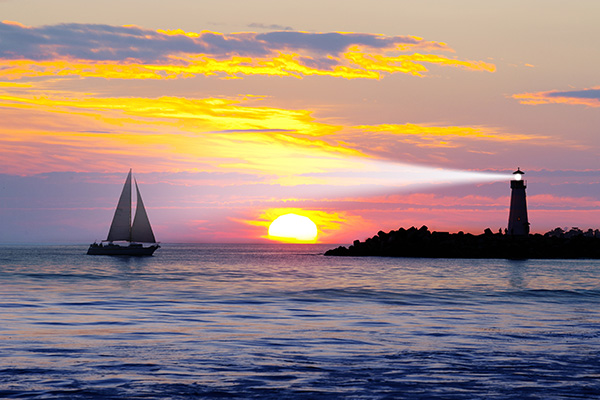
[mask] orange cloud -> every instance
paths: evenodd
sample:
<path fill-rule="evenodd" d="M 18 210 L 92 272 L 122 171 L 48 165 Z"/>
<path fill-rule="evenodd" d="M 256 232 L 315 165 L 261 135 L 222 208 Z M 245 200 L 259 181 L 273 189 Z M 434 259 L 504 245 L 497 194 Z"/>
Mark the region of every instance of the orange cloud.
<path fill-rule="evenodd" d="M 378 125 L 358 125 L 356 128 L 366 132 L 379 133 L 405 137 L 407 141 L 425 147 L 455 147 L 455 145 L 451 145 L 447 142 L 453 138 L 459 138 L 480 139 L 493 141 L 506 142 L 541 140 L 550 139 L 546 136 L 535 136 L 502 132 L 494 128 L 479 126 L 438 126 L 407 124 L 382 124 Z M 440 137 L 445 138 L 445 141 L 439 140 Z"/>
<path fill-rule="evenodd" d="M 577 152 L 589 145 L 580 143 L 573 139 L 547 135 L 512 132 L 490 126 L 440 126 L 428 124 L 380 124 L 378 125 L 362 125 L 348 126 L 329 137 L 329 140 L 335 140 L 347 147 L 359 150 L 366 155 L 379 159 L 393 160 L 403 163 L 438 165 L 457 168 L 465 168 L 465 159 L 473 160 L 472 165 L 486 165 L 490 167 L 501 168 L 505 162 L 505 156 L 516 149 L 532 151 L 543 147 L 549 151 L 563 152 L 566 148 Z"/>
<path fill-rule="evenodd" d="M 281 54 L 268 58 L 252 58 L 235 56 L 225 60 L 220 60 L 201 55 L 192 55 L 185 57 L 171 57 L 172 64 L 142 64 L 128 61 L 118 62 L 94 62 L 83 60 L 62 60 L 44 61 L 22 60 L 0 60 L 0 78 L 11 79 L 42 77 L 68 77 L 72 76 L 114 79 L 154 80 L 187 78 L 201 75 L 225 78 L 255 75 L 279 76 L 301 78 L 305 76 L 325 76 L 349 79 L 382 79 L 386 74 L 403 73 L 423 77 L 428 70 L 423 63 L 428 63 L 443 66 L 456 66 L 472 70 L 485 70 L 493 73 L 495 67 L 489 63 L 453 60 L 443 57 L 430 55 L 426 57 L 418 54 L 395 57 L 386 57 L 353 52 L 344 54 L 345 63 L 340 59 L 330 68 L 321 68 L 306 65 L 300 54 Z"/>
<path fill-rule="evenodd" d="M 600 87 L 592 87 L 594 88 L 580 90 L 566 91 L 552 91 L 529 93 L 516 94 L 511 97 L 517 100 L 522 104 L 531 105 L 554 104 L 559 104 L 582 105 L 590 107 L 600 107 Z"/>
<path fill-rule="evenodd" d="M 357 160 L 390 159 L 406 162 L 412 161 L 411 157 L 431 157 L 430 148 L 446 152 L 459 150 L 470 151 L 470 145 L 474 140 L 492 143 L 489 151 L 494 151 L 494 143 L 548 142 L 549 138 L 506 133 L 487 127 L 430 126 L 413 124 L 393 124 L 348 126 L 325 123 L 314 118 L 311 111 L 259 106 L 253 103 L 260 99 L 252 97 L 191 99 L 176 97 L 144 98 L 134 97 L 70 97 L 65 94 L 50 96 L 20 87 L 5 87 L 4 94 L 0 85 L 0 112 L 4 123 L 0 130 L 0 144 L 7 155 L 1 163 L 7 172 L 42 172 L 51 166 L 57 170 L 80 170 L 82 164 L 90 170 L 106 170 L 127 160 L 135 160 L 145 170 L 208 170 L 225 169 L 238 172 L 250 172 L 270 179 L 284 185 L 296 185 L 302 183 L 321 183 L 333 174 L 357 170 Z M 360 167 L 362 171 L 382 175 L 373 163 Z M 340 183 L 359 178 L 355 176 L 340 178 Z M 429 153 L 415 155 L 414 148 L 420 148 Z M 30 161 L 26 154 L 36 154 L 35 162 Z M 361 177 L 369 181 L 372 177 Z"/>
<path fill-rule="evenodd" d="M 33 84 L 26 83 L 8 82 L 0 82 L 0 88 L 33 88 Z"/>
<path fill-rule="evenodd" d="M 554 210 L 558 209 L 569 210 L 595 210 L 593 209 L 600 211 L 600 200 L 596 198 L 590 197 L 559 196 L 551 194 L 541 194 L 539 195 L 533 195 L 528 197 L 528 202 L 532 204 L 537 210 Z"/>
<path fill-rule="evenodd" d="M 232 100 L 211 98 L 194 100 L 172 97 L 152 99 L 142 98 L 54 98 L 38 96 L 5 95 L 0 96 L 1 113 L 3 117 L 3 126 L 0 130 L 0 145 L 5 155 L 1 163 L 4 172 L 23 173 L 41 172 L 50 168 L 57 171 L 80 170 L 82 165 L 91 170 L 104 169 L 111 164 L 119 165 L 129 157 L 129 164 L 135 160 L 146 170 L 195 170 L 199 169 L 212 170 L 226 168 L 231 171 L 248 171 L 281 179 L 298 175 L 300 164 L 303 172 L 320 172 L 343 165 L 347 156 L 361 156 L 360 152 L 318 139 L 334 132 L 340 127 L 316 122 L 309 111 L 247 106 L 240 104 L 244 99 Z"/>
<path fill-rule="evenodd" d="M 347 128 L 335 134 L 337 140 L 344 143 L 348 147 L 358 149 L 367 154 L 380 158 L 387 158 L 401 160 L 405 162 L 417 161 L 422 163 L 425 159 L 431 159 L 436 163 L 442 162 L 449 166 L 446 154 L 454 154 L 453 158 L 461 152 L 488 154 L 494 154 L 500 151 L 498 144 L 509 145 L 516 143 L 541 144 L 546 146 L 556 144 L 557 139 L 540 135 L 528 135 L 503 131 L 494 127 L 476 126 L 436 126 L 424 124 L 381 124 L 379 125 L 358 125 Z M 433 160 L 434 157 L 443 157 L 444 159 Z M 561 143 L 561 145 L 573 145 L 566 143 Z"/>
<path fill-rule="evenodd" d="M 7 20 L 3 20 L 2 23 L 6 25 L 10 25 L 18 27 L 25 29 L 28 29 L 31 28 L 21 23 L 14 21 Z"/>
<path fill-rule="evenodd" d="M 481 61 L 463 61 L 432 54 L 421 54 L 417 53 L 409 55 L 401 55 L 393 57 L 375 54 L 367 54 L 363 52 L 350 52 L 343 55 L 354 64 L 361 66 L 365 70 L 383 72 L 391 74 L 399 72 L 419 76 L 423 76 L 428 70 L 424 64 L 432 64 L 442 66 L 447 66 L 458 67 L 471 70 L 495 72 L 496 68 L 495 65 Z"/>

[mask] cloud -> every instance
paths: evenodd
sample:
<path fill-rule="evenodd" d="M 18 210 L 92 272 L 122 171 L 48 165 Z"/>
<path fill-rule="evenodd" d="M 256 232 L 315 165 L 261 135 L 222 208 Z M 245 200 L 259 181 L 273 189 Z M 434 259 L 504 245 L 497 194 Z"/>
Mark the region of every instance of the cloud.
<path fill-rule="evenodd" d="M 550 138 L 545 136 L 534 136 L 501 132 L 493 128 L 481 126 L 438 126 L 410 124 L 382 124 L 378 125 L 359 125 L 358 128 L 364 131 L 376 133 L 386 132 L 392 135 L 408 137 L 417 137 L 423 140 L 421 145 L 427 147 L 447 147 L 448 142 L 440 143 L 439 140 L 450 140 L 453 138 L 469 138 L 508 142 L 534 140 L 545 140 Z"/>
<path fill-rule="evenodd" d="M 0 26 L 0 57 L 4 59 L 24 59 L 38 61 L 60 59 L 73 59 L 103 61 L 113 61 L 131 58 L 147 60 L 157 60 L 169 52 L 168 46 L 173 45 L 180 51 L 199 51 L 198 46 L 191 40 L 184 37 L 177 37 L 168 42 L 161 41 L 158 33 L 132 26 L 117 26 L 85 24 L 65 24 L 37 27 L 27 27 L 20 24 L 4 21 Z"/>
<path fill-rule="evenodd" d="M 363 153 L 377 158 L 419 164 L 453 166 L 457 168 L 465 168 L 464 160 L 469 159 L 475 164 L 499 167 L 504 163 L 502 155 L 518 144 L 520 148 L 530 148 L 537 146 L 564 148 L 571 145 L 543 135 L 530 135 L 508 132 L 498 128 L 487 126 L 455 126 L 449 125 L 443 126 L 427 124 L 408 124 L 399 124 L 356 125 L 337 132 L 331 137 L 351 148 L 358 149 Z M 498 159 L 497 164 L 494 158 Z"/>
<path fill-rule="evenodd" d="M 319 54 L 335 56 L 340 56 L 353 46 L 359 46 L 365 48 L 384 50 L 400 49 L 405 48 L 428 50 L 450 51 L 451 50 L 446 44 L 437 42 L 427 42 L 420 38 L 411 36 L 390 36 L 370 34 L 333 32 L 323 33 L 297 32 L 269 32 L 255 35 L 257 40 L 267 43 L 272 47 L 281 50 L 289 50 L 294 52 L 303 50 Z"/>
<path fill-rule="evenodd" d="M 66 92 L 55 94 L 10 86 L 0 90 L 0 116 L 4 122 L 0 130 L 0 145 L 5 155 L 0 161 L 0 171 L 26 174 L 53 171 L 100 171 L 119 169 L 120 165 L 134 163 L 144 171 L 226 171 L 238 173 L 247 172 L 287 186 L 319 182 L 329 179 L 331 184 L 341 183 L 339 172 L 350 173 L 346 181 L 358 178 L 351 173 L 361 167 L 357 160 L 387 160 L 405 164 L 409 163 L 437 165 L 459 169 L 467 167 L 464 160 L 471 160 L 472 164 L 498 168 L 506 164 L 505 153 L 517 147 L 526 153 L 542 148 L 562 150 L 570 144 L 547 137 L 506 132 L 496 128 L 481 126 L 437 126 L 417 124 L 352 125 L 317 119 L 311 110 L 269 107 L 256 104 L 262 99 L 251 97 L 226 98 L 138 97 L 97 97 L 77 95 L 68 96 Z M 375 177 L 363 176 L 361 181 L 376 182 L 382 173 L 372 172 Z"/>
<path fill-rule="evenodd" d="M 600 107 L 600 86 L 587 89 L 567 91 L 557 91 L 559 90 L 540 92 L 516 94 L 511 97 L 518 100 L 522 104 L 532 105 L 551 104 L 560 104 L 583 105 L 590 107 Z"/>
<path fill-rule="evenodd" d="M 339 127 L 316 121 L 308 110 L 291 110 L 269 107 L 254 107 L 242 104 L 243 99 L 189 99 L 174 97 L 148 98 L 84 98 L 0 95 L 0 113 L 4 122 L 0 132 L 0 146 L 6 156 L 0 159 L 0 170 L 12 173 L 30 173 L 50 171 L 90 171 L 113 170 L 120 165 L 135 164 L 145 171 L 194 170 L 213 171 L 248 172 L 277 179 L 296 176 L 300 165 L 305 172 L 319 172 L 335 166 L 350 164 L 343 159 L 350 155 L 359 156 L 359 151 L 322 140 L 322 136 L 335 131 Z"/>
<path fill-rule="evenodd" d="M 188 32 L 179 29 L 154 31 L 135 26 L 119 26 L 84 24 L 64 24 L 36 27 L 27 27 L 18 23 L 5 21 L 0 24 L 0 78 L 9 79 L 68 76 L 113 78 L 120 79 L 173 79 L 202 75 L 228 78 L 255 75 L 266 75 L 299 77 L 319 75 L 354 79 L 358 78 L 379 79 L 389 74 L 400 73 L 424 76 L 428 70 L 427 65 L 449 66 L 472 70 L 495 71 L 495 65 L 481 61 L 461 60 L 427 52 L 454 52 L 446 43 L 429 41 L 413 36 L 393 36 L 365 33 L 279 31 L 262 33 L 248 32 L 226 34 L 208 31 Z"/>
<path fill-rule="evenodd" d="M 8 59 L 50 60 L 63 57 L 87 60 L 101 60 L 106 61 L 134 59 L 146 62 L 166 61 L 170 55 L 185 53 L 205 55 L 224 58 L 232 55 L 258 57 L 274 54 L 283 51 L 297 52 L 304 51 L 315 54 L 341 56 L 350 46 L 360 46 L 374 49 L 395 50 L 404 46 L 409 49 L 452 51 L 445 43 L 431 42 L 412 36 L 387 36 L 383 35 L 333 32 L 325 33 L 295 32 L 282 31 L 263 33 L 250 32 L 226 34 L 208 31 L 196 32 L 185 32 L 179 29 L 154 31 L 135 26 L 117 26 L 93 24 L 65 24 L 37 27 L 27 27 L 21 24 L 4 21 L 0 25 L 0 57 Z"/>
<path fill-rule="evenodd" d="M 248 25 L 248 27 L 253 28 L 255 28 L 267 30 L 279 30 L 290 31 L 295 29 L 291 28 L 293 27 L 274 24 L 253 23 L 252 23 Z"/>

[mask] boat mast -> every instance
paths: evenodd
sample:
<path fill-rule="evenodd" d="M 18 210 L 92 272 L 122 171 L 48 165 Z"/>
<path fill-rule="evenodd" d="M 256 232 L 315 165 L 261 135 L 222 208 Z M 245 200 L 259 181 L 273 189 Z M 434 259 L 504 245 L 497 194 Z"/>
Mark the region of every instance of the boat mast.
<path fill-rule="evenodd" d="M 132 175 L 132 169 L 131 167 L 128 176 L 128 180 L 129 197 L 128 218 L 129 235 L 128 240 L 130 243 L 132 240 L 132 187 L 131 183 Z"/>

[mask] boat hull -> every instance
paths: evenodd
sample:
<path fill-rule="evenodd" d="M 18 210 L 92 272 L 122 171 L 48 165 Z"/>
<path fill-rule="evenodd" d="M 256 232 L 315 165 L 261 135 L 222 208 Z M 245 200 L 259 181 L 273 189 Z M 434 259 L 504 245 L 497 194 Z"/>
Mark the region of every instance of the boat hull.
<path fill-rule="evenodd" d="M 125 256 L 150 256 L 161 246 L 155 244 L 144 248 L 141 244 L 130 244 L 125 246 L 116 244 L 101 244 L 93 243 L 89 248 L 87 254 L 90 255 L 102 255 Z"/>

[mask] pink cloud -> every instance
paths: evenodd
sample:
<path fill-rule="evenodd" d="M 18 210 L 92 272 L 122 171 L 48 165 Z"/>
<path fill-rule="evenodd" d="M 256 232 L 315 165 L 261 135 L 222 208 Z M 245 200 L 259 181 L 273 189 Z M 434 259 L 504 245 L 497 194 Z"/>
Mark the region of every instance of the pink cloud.
<path fill-rule="evenodd" d="M 586 89 L 579 90 L 559 91 L 559 90 L 540 92 L 516 94 L 511 97 L 518 100 L 522 104 L 532 105 L 553 104 L 559 104 L 582 105 L 595 108 L 600 106 L 600 87 L 594 87 Z"/>

